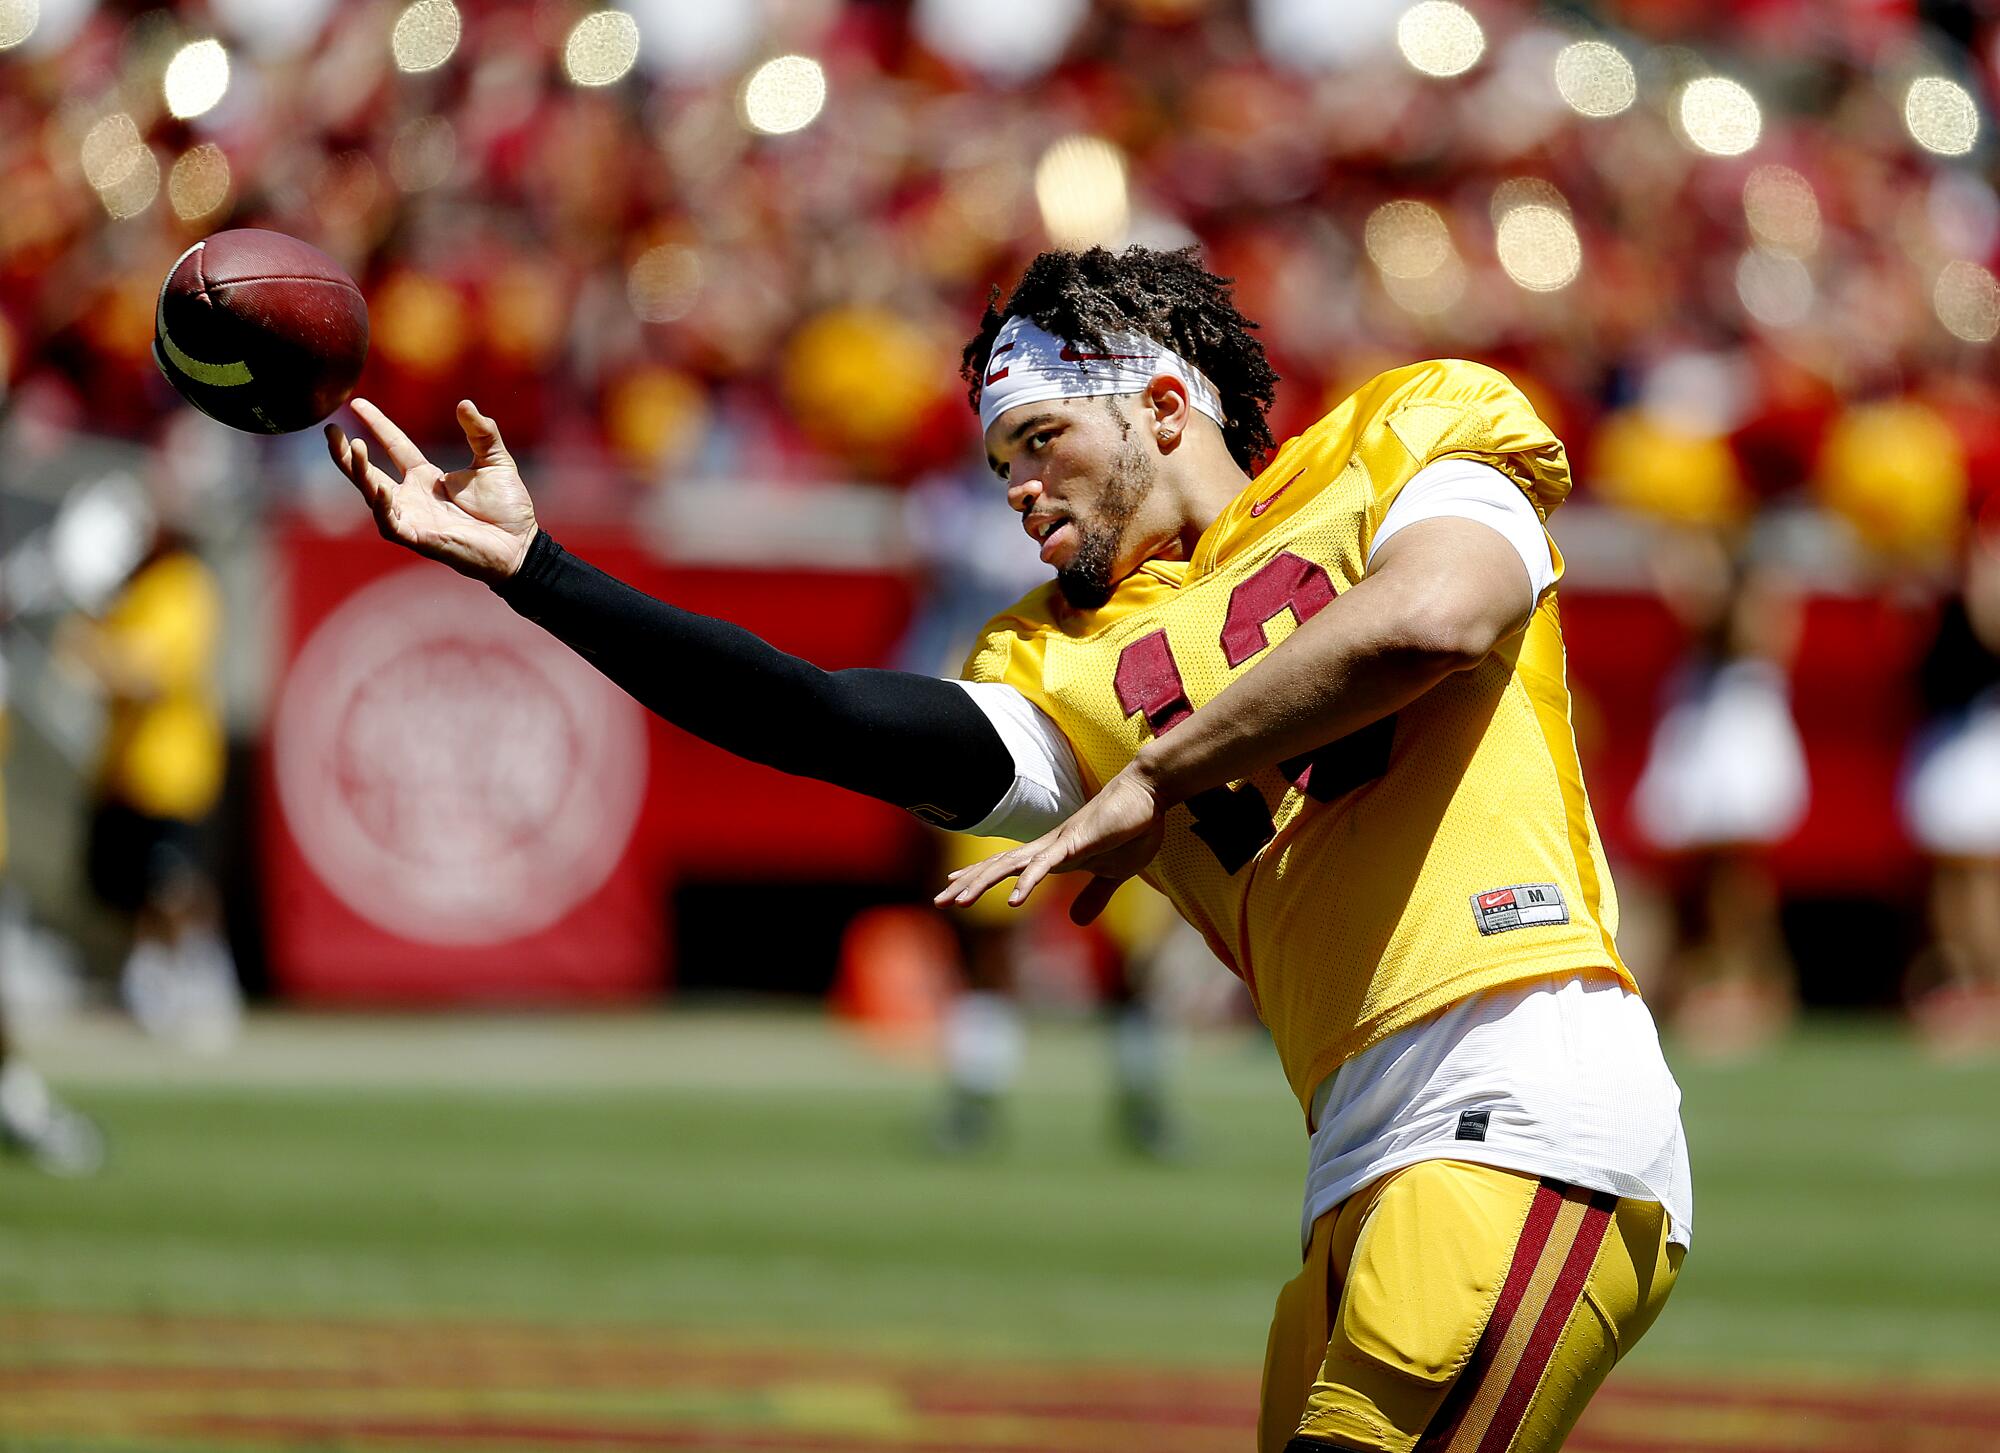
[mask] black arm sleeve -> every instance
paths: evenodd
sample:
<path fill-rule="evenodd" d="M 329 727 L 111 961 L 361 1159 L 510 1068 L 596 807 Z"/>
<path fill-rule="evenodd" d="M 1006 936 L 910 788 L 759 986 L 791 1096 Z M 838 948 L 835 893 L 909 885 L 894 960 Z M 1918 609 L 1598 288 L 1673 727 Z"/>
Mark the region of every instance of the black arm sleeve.
<path fill-rule="evenodd" d="M 987 717 L 959 685 L 920 674 L 876 669 L 825 670 L 783 652 L 738 626 L 663 603 L 564 551 L 546 532 L 539 532 L 517 574 L 494 589 L 513 609 L 549 630 L 646 707 L 676 725 L 738 756 L 888 801 L 939 825 L 971 825 L 986 817 L 1013 786 L 1013 756 Z"/>

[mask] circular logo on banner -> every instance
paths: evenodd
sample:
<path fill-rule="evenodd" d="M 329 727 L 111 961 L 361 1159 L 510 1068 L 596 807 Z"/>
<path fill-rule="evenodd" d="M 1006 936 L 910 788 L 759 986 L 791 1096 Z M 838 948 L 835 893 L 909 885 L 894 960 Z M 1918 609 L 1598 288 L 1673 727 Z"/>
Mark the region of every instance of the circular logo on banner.
<path fill-rule="evenodd" d="M 556 922 L 603 885 L 627 848 L 640 808 L 647 771 L 642 709 L 569 649 L 515 615 L 483 589 L 427 565 L 388 576 L 351 596 L 314 631 L 291 668 L 275 716 L 275 770 L 281 806 L 304 858 L 333 893 L 358 916 L 404 939 L 453 947 L 490 945 L 522 937 Z"/>

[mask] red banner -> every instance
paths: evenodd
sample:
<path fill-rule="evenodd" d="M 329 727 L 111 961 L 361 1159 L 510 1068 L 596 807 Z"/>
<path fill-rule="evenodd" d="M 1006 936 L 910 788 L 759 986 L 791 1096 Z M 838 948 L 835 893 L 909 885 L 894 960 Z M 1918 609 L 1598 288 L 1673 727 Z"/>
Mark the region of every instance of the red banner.
<path fill-rule="evenodd" d="M 565 647 L 477 585 L 362 534 L 327 535 L 301 520 L 278 532 L 282 655 L 267 746 L 266 885 L 273 981 L 295 999 L 356 1003 L 626 999 L 658 992 L 670 971 L 667 911 L 675 881 L 685 876 L 871 880 L 895 875 L 911 849 L 915 824 L 883 805 L 735 760 L 659 722 Z M 903 630 L 910 601 L 902 579 L 880 574 L 674 568 L 619 540 L 571 534 L 564 543 L 636 585 L 689 608 L 725 616 L 826 667 L 881 663 Z"/>

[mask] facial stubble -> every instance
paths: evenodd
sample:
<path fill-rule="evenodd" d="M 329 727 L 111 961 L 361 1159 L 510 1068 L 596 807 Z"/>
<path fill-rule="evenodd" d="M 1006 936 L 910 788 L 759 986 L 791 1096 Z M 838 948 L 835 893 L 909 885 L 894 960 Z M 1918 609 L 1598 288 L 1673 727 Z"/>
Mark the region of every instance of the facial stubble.
<path fill-rule="evenodd" d="M 1078 610 L 1095 610 L 1108 602 L 1118 581 L 1114 577 L 1125 529 L 1154 485 L 1157 469 L 1156 461 L 1130 437 L 1130 427 L 1122 418 L 1124 441 L 1113 461 L 1091 522 L 1072 521 L 1079 534 L 1079 545 L 1071 562 L 1057 571 L 1057 584 L 1067 603 Z"/>

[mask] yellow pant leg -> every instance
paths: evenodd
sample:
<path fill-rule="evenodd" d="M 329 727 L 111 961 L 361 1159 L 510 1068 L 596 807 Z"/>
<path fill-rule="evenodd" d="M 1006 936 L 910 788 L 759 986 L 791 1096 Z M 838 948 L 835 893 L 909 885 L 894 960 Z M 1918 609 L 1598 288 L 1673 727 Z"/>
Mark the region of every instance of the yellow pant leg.
<path fill-rule="evenodd" d="M 1676 1280 L 1683 1248 L 1667 1244 L 1665 1212 L 1655 1203 L 1620 1199 L 1579 1302 L 1566 1323 L 1543 1375 L 1525 1405 L 1521 1420 L 1505 1447 L 1509 1453 L 1547 1453 L 1560 1448 L 1607 1373 L 1650 1327 Z M 1459 1445 L 1470 1449 L 1479 1445 L 1461 1441 Z"/>
<path fill-rule="evenodd" d="M 1301 1416 L 1325 1358 L 1329 1335 L 1329 1314 L 1338 1290 L 1332 1285 L 1331 1242 L 1337 1215 L 1328 1213 L 1315 1223 L 1302 1271 L 1280 1291 L 1267 1344 L 1258 1429 L 1258 1453 L 1281 1453 L 1298 1430 Z"/>
<path fill-rule="evenodd" d="M 1680 1254 L 1665 1245 L 1665 1220 L 1659 1207 L 1566 1187 L 1490 1167 L 1436 1160 L 1397 1173 L 1321 1218 L 1302 1275 L 1282 1293 L 1267 1361 L 1260 1447 L 1264 1453 L 1332 1448 L 1429 1453 L 1548 1453 L 1557 1448 L 1612 1365 L 1650 1324 L 1672 1285 Z M 1316 1325 L 1306 1304 L 1318 1287 L 1323 1311 Z M 1320 1365 L 1305 1376 L 1297 1368 L 1317 1353 Z"/>

